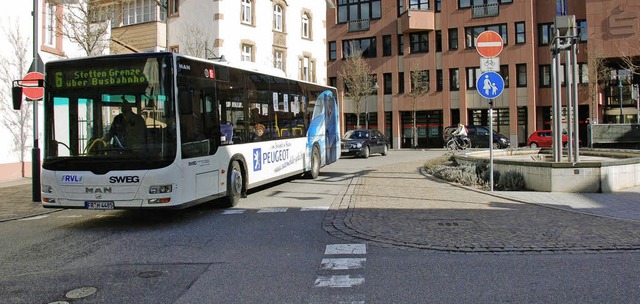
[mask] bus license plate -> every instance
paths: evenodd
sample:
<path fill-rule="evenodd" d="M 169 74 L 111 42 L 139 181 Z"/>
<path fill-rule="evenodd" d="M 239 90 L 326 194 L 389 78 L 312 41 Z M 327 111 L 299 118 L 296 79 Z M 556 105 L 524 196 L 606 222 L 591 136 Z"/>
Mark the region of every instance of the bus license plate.
<path fill-rule="evenodd" d="M 114 208 L 114 202 L 112 201 L 86 201 L 85 204 L 85 208 L 91 210 L 113 210 Z"/>

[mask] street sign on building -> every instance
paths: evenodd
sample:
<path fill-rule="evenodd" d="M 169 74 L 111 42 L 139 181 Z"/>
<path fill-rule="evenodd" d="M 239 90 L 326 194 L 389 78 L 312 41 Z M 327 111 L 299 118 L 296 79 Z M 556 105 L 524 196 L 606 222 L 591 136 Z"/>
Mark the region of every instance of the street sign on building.
<path fill-rule="evenodd" d="M 497 32 L 493 31 L 484 31 L 477 37 L 475 43 L 477 52 L 483 57 L 488 58 L 492 58 L 498 56 L 501 52 L 503 48 L 503 40 L 501 36 Z"/>
<path fill-rule="evenodd" d="M 491 72 L 486 72 L 480 75 L 476 82 L 476 86 L 477 90 L 481 96 L 488 99 L 492 99 L 497 97 L 501 95 L 504 90 L 504 81 L 501 75 L 495 72 L 489 71 Z"/>

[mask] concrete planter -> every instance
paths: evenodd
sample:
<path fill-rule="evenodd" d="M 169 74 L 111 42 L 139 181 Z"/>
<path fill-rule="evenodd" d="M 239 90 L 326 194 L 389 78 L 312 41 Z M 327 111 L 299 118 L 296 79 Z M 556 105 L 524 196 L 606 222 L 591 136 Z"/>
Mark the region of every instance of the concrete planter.
<path fill-rule="evenodd" d="M 566 158 L 561 162 L 553 162 L 553 157 L 549 149 L 527 149 L 516 149 L 494 150 L 493 155 L 494 171 L 502 173 L 510 171 L 518 172 L 523 175 L 526 188 L 533 191 L 550 192 L 601 192 L 606 193 L 629 187 L 640 185 L 640 151 L 626 150 L 580 149 L 579 162 L 573 163 L 566 162 Z M 489 150 L 469 152 L 465 154 L 455 155 L 456 161 L 460 163 L 473 163 L 479 160 L 489 161 Z"/>

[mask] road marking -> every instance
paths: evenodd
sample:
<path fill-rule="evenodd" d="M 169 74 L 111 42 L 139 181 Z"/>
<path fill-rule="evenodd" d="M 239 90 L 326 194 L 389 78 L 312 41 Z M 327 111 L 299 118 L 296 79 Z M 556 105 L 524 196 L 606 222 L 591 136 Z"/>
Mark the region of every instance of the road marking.
<path fill-rule="evenodd" d="M 19 219 L 19 221 L 23 221 L 36 220 L 43 219 L 49 217 L 49 215 L 39 215 L 41 216 L 36 216 L 32 217 Z"/>
<path fill-rule="evenodd" d="M 335 295 L 318 294 L 314 295 L 311 295 L 308 301 L 304 303 L 311 304 L 333 304 L 337 303 L 344 304 L 365 304 L 365 294 L 357 294 Z"/>
<path fill-rule="evenodd" d="M 260 209 L 257 213 L 273 213 L 286 212 L 288 208 L 284 207 L 280 208 L 264 208 Z"/>
<path fill-rule="evenodd" d="M 62 215 L 58 216 L 58 218 L 80 218 L 84 216 L 82 215 Z"/>
<path fill-rule="evenodd" d="M 366 258 L 328 258 L 322 260 L 320 270 L 348 270 L 359 269 L 364 268 L 364 263 L 365 265 Z"/>
<path fill-rule="evenodd" d="M 329 206 L 312 206 L 310 207 L 303 207 L 302 206 L 301 211 L 324 211 L 329 210 Z"/>
<path fill-rule="evenodd" d="M 228 210 L 224 210 L 222 214 L 225 215 L 242 214 L 247 210 L 241 209 L 230 209 Z"/>
<path fill-rule="evenodd" d="M 366 254 L 366 244 L 334 244 L 330 245 L 327 245 L 325 250 L 325 254 Z"/>
<path fill-rule="evenodd" d="M 363 284 L 365 280 L 363 276 L 359 275 L 352 276 L 350 275 L 333 275 L 331 276 L 319 276 L 316 280 L 314 286 L 317 287 L 342 288 L 347 288 Z"/>

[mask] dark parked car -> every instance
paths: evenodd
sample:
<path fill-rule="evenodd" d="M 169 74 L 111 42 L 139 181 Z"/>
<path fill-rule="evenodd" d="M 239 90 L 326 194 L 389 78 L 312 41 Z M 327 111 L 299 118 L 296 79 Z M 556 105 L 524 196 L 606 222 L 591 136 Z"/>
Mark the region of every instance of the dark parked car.
<path fill-rule="evenodd" d="M 341 154 L 343 156 L 355 156 L 367 158 L 373 153 L 379 153 L 384 156 L 387 155 L 389 148 L 389 139 L 379 131 L 374 129 L 360 129 L 356 130 L 352 130 L 347 132 L 342 139 Z"/>
<path fill-rule="evenodd" d="M 466 126 L 469 139 L 471 139 L 472 147 L 487 148 L 489 147 L 489 128 L 484 126 L 470 125 Z M 498 149 L 502 149 L 506 148 L 510 146 L 510 140 L 505 136 L 496 132 L 493 132 L 493 148 Z M 452 134 L 457 128 L 457 126 L 450 126 L 445 128 L 443 132 L 444 142 L 445 144 L 451 138 Z"/>

